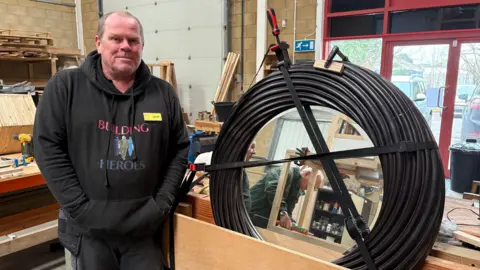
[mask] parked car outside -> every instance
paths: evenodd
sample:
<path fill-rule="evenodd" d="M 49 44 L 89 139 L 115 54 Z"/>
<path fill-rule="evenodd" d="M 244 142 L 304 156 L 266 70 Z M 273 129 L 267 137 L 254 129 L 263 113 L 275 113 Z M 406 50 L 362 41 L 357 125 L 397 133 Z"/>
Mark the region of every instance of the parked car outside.
<path fill-rule="evenodd" d="M 472 94 L 468 99 L 462 116 L 462 122 L 461 141 L 464 142 L 468 139 L 475 139 L 480 140 L 480 88 L 477 84 Z"/>
<path fill-rule="evenodd" d="M 425 81 L 422 76 L 392 76 L 391 82 L 396 86 L 404 93 L 414 102 L 416 106 L 428 122 L 430 121 L 431 113 L 431 109 L 427 107 L 426 94 L 426 90 L 427 90 L 426 86 Z"/>
<path fill-rule="evenodd" d="M 469 98 L 471 98 L 475 89 L 475 85 L 457 85 L 455 102 L 454 113 L 454 118 L 462 118 L 463 114 L 464 111 L 467 106 L 467 101 L 468 103 Z"/>

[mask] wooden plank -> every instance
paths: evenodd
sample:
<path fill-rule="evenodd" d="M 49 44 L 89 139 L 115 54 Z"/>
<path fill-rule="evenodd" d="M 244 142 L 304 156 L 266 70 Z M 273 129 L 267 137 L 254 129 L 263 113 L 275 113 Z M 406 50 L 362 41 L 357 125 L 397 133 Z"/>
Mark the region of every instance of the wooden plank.
<path fill-rule="evenodd" d="M 58 236 L 57 230 L 58 226 L 58 222 L 56 220 L 43 224 L 39 225 L 14 233 L 15 237 L 13 238 L 6 236 L 0 238 L 0 257 L 34 246 L 57 238 Z"/>
<path fill-rule="evenodd" d="M 463 195 L 463 199 L 474 200 L 480 200 L 480 194 L 471 193 L 467 192 L 466 191 Z"/>
<path fill-rule="evenodd" d="M 52 76 L 56 74 L 57 72 L 56 59 L 51 59 L 51 72 Z"/>
<path fill-rule="evenodd" d="M 287 181 L 287 179 L 291 164 L 291 162 L 287 162 L 282 165 L 282 169 L 279 178 L 276 191 L 275 197 L 272 206 L 268 222 L 268 224 L 267 228 L 271 228 L 276 226 L 276 223 L 279 212 L 280 206 L 283 199 L 284 192 Z M 285 155 L 285 159 L 287 159 L 292 157 L 295 155 L 291 155 L 291 153 L 287 151 Z"/>
<path fill-rule="evenodd" d="M 13 43 L 3 42 L 5 43 L 0 43 L 0 46 L 7 47 L 11 47 L 18 48 L 27 47 L 30 49 L 42 49 L 42 51 L 46 51 L 46 49 L 50 46 L 43 44 L 34 44 L 24 43 L 26 44 L 18 43 Z"/>
<path fill-rule="evenodd" d="M 192 207 L 192 217 L 202 221 L 207 222 L 212 224 L 216 224 L 215 223 L 211 206 L 211 202 L 209 197 L 208 195 L 198 194 L 193 192 L 189 192 L 186 197 L 185 202 L 191 205 Z"/>
<path fill-rule="evenodd" d="M 431 250 L 430 255 L 438 258 L 458 263 L 464 265 L 475 267 L 480 270 L 480 252 L 475 250 L 465 248 L 438 242 L 436 242 L 433 247 L 432 252 Z"/>
<path fill-rule="evenodd" d="M 235 74 L 235 72 L 237 68 L 240 57 L 240 55 L 239 54 L 235 54 L 232 66 L 230 67 L 226 83 L 223 86 L 222 94 L 219 101 L 222 102 L 226 101 L 227 96 L 231 87 L 231 84 Z"/>
<path fill-rule="evenodd" d="M 195 123 L 195 129 L 207 132 L 210 132 L 219 133 L 223 124 L 223 122 L 212 122 L 208 121 L 196 120 Z"/>
<path fill-rule="evenodd" d="M 81 51 L 79 49 L 69 48 L 50 47 L 47 47 L 46 50 L 47 53 L 59 55 L 67 55 L 74 56 L 81 55 Z"/>
<path fill-rule="evenodd" d="M 229 52 L 226 59 L 220 80 L 219 84 L 217 88 L 216 93 L 214 97 L 214 102 L 216 102 L 218 101 L 221 94 L 222 88 L 223 90 L 223 85 L 226 79 L 229 65 L 234 55 L 234 53 Z M 212 112 L 214 111 L 214 107 L 212 105 Z"/>
<path fill-rule="evenodd" d="M 478 213 L 479 209 L 472 205 L 473 201 L 460 198 L 455 198 L 447 196 L 445 199 L 444 211 L 443 218 L 446 219 L 448 213 L 448 217 L 456 222 L 459 231 L 465 232 L 471 235 L 475 236 L 480 237 L 480 221 L 474 213 Z M 476 226 L 471 226 L 459 225 L 458 224 L 470 224 Z"/>
<path fill-rule="evenodd" d="M 434 257 L 428 256 L 422 270 L 475 270 L 476 268 L 460 264 L 450 261 Z"/>
<path fill-rule="evenodd" d="M 472 181 L 472 186 L 471 193 L 475 193 L 477 192 L 477 188 L 480 188 L 480 181 Z"/>
<path fill-rule="evenodd" d="M 312 244 L 318 246 L 328 249 L 332 251 L 342 253 L 342 254 L 352 247 L 350 246 L 349 246 L 333 242 L 331 242 L 321 238 L 309 235 L 300 234 L 300 233 L 277 226 L 278 227 L 274 227 L 267 229 L 270 231 L 283 235 Z"/>
<path fill-rule="evenodd" d="M 35 226 L 54 220 L 58 217 L 59 205 L 57 204 L 53 204 L 26 211 L 16 214 L 4 217 L 0 219 L 0 236 L 4 236 L 8 234 L 23 230 Z"/>
<path fill-rule="evenodd" d="M 480 247 L 480 238 L 469 234 L 461 231 L 457 231 L 453 232 L 453 237 L 463 242 L 468 243 L 477 247 Z"/>
<path fill-rule="evenodd" d="M 11 61 L 30 62 L 40 62 L 49 61 L 53 58 L 47 57 L 25 57 L 21 56 L 17 57 L 4 56 L 6 57 L 0 56 L 0 60 L 5 61 Z"/>
<path fill-rule="evenodd" d="M 360 135 L 361 136 L 357 135 L 343 134 L 335 134 L 335 138 L 340 138 L 354 140 L 364 140 L 364 137 Z"/>
<path fill-rule="evenodd" d="M 332 261 L 341 257 L 342 257 L 342 253 L 337 251 L 332 250 L 329 248 L 320 246 L 306 241 L 302 239 L 297 239 L 275 232 L 260 228 L 256 228 L 262 237 L 265 241 L 300 253 L 303 254 L 327 261 Z"/>
<path fill-rule="evenodd" d="M 318 60 L 313 64 L 314 68 L 332 72 L 341 74 L 342 72 L 343 74 L 344 66 L 342 63 L 335 62 L 332 62 L 330 66 L 327 68 L 324 67 L 326 62 L 325 60 Z"/>
<path fill-rule="evenodd" d="M 252 269 L 346 269 L 337 265 L 294 251 L 232 231 L 217 226 L 181 215 L 175 214 L 175 249 L 176 269 L 191 269 L 200 270 L 223 269 L 235 270 Z M 164 246 L 163 250 L 168 251 L 168 222 L 164 231 Z M 166 252 L 164 258 L 168 255 Z"/>
<path fill-rule="evenodd" d="M 316 177 L 318 170 L 319 169 L 316 169 L 312 168 L 312 172 L 310 176 L 309 182 L 305 197 L 304 198 L 304 202 L 302 206 L 300 214 L 300 218 L 298 222 L 299 226 L 305 228 L 310 228 L 311 218 L 307 218 L 306 217 L 307 209 L 309 209 L 309 205 L 312 205 L 311 201 L 313 197 L 314 190 L 316 182 Z M 313 211 L 313 207 L 311 210 L 312 211 L 308 211 L 309 215 L 309 217 L 311 217 Z M 313 206 L 315 202 L 313 200 L 313 204 Z"/>
<path fill-rule="evenodd" d="M 33 100 L 30 95 L 22 94 L 2 94 L 0 97 L 0 154 L 17 153 L 21 151 L 21 146 L 20 142 L 12 139 L 12 134 L 23 132 L 32 134 L 33 130 L 33 126 L 36 108 Z"/>

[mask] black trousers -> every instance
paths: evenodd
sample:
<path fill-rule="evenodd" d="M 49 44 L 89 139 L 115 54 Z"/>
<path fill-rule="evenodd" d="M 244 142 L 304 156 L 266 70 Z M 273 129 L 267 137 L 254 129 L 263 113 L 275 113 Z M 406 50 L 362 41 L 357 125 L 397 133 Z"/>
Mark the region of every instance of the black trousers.
<path fill-rule="evenodd" d="M 153 238 L 149 238 L 141 240 L 108 241 L 82 236 L 80 251 L 77 256 L 72 255 L 72 266 L 73 270 L 164 270 L 161 248 L 155 243 Z"/>

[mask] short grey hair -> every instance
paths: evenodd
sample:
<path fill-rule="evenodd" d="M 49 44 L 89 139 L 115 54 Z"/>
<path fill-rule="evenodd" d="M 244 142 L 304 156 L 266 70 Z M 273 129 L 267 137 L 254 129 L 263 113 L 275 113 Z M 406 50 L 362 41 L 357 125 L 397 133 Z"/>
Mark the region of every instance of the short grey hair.
<path fill-rule="evenodd" d="M 115 14 L 128 17 L 133 18 L 136 20 L 139 26 L 140 30 L 140 34 L 142 43 L 144 42 L 144 33 L 142 24 L 140 22 L 137 17 L 126 11 L 114 11 L 108 13 L 104 15 L 99 19 L 98 24 L 97 34 L 100 39 L 102 38 L 105 30 L 105 25 L 107 18 L 111 15 Z"/>

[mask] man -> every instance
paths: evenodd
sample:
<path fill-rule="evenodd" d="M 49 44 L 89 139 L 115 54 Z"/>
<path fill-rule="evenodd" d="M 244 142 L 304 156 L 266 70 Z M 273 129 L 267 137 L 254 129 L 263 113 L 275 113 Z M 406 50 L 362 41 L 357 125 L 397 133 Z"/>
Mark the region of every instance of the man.
<path fill-rule="evenodd" d="M 126 12 L 116 12 L 107 14 L 99 20 L 98 34 L 95 38 L 97 49 L 90 53 L 80 68 L 62 70 L 49 80 L 37 109 L 34 127 L 34 140 L 36 160 L 49 188 L 61 206 L 59 221 L 59 240 L 72 254 L 74 269 L 102 270 L 119 269 L 163 269 L 159 239 L 162 225 L 168 214 L 186 170 L 189 141 L 178 98 L 173 87 L 164 81 L 152 76 L 142 58 L 144 44 L 143 29 L 138 19 Z"/>
<path fill-rule="evenodd" d="M 268 171 L 266 175 L 251 188 L 251 205 L 250 216 L 255 226 L 266 227 L 273 204 L 282 168 L 278 167 Z M 291 229 L 293 223 L 295 222 L 292 217 L 293 210 L 294 210 L 300 196 L 303 196 L 308 188 L 309 180 L 312 172 L 311 168 L 305 166 L 303 167 L 296 167 L 290 168 L 281 203 L 278 217 L 280 226 Z M 314 188 L 318 189 L 324 176 L 318 170 Z"/>

